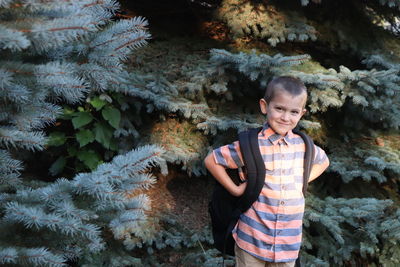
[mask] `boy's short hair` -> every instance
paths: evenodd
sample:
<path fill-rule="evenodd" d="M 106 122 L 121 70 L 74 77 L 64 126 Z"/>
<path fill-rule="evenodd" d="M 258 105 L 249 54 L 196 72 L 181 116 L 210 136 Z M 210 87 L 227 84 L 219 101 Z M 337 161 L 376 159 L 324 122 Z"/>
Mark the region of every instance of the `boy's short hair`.
<path fill-rule="evenodd" d="M 271 103 L 270 102 L 273 98 L 276 92 L 283 89 L 292 95 L 296 96 L 300 95 L 304 92 L 305 92 L 307 96 L 307 89 L 303 82 L 299 79 L 294 77 L 288 76 L 281 76 L 274 78 L 268 83 L 267 88 L 265 92 L 264 98 L 267 103 Z"/>

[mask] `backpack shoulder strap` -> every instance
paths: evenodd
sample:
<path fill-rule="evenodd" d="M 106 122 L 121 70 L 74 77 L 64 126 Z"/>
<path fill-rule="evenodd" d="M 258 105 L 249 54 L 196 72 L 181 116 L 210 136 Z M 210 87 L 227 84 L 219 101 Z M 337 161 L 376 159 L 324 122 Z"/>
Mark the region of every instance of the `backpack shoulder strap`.
<path fill-rule="evenodd" d="M 306 149 L 304 157 L 304 164 L 303 185 L 303 195 L 305 195 L 307 191 L 308 183 L 309 178 L 313 163 L 315 155 L 315 152 L 314 143 L 311 137 L 297 129 L 292 130 L 294 133 L 300 135 L 305 143 Z"/>
<path fill-rule="evenodd" d="M 245 212 L 257 199 L 261 191 L 264 184 L 265 176 L 265 165 L 259 148 L 258 141 L 258 134 L 262 129 L 262 127 L 258 128 L 253 128 L 243 132 L 239 133 L 239 143 L 247 173 L 247 185 L 245 191 L 239 200 L 238 205 L 241 211 L 241 212 Z"/>
<path fill-rule="evenodd" d="M 223 260 L 228 247 L 230 246 L 228 241 L 233 229 L 236 224 L 240 214 L 248 210 L 258 197 L 264 184 L 265 174 L 265 167 L 258 144 L 258 133 L 263 128 L 253 128 L 239 133 L 239 141 L 240 147 L 247 173 L 247 185 L 245 191 L 236 203 L 236 208 L 232 211 L 230 220 L 226 229 L 223 247 L 222 251 L 223 255 Z"/>

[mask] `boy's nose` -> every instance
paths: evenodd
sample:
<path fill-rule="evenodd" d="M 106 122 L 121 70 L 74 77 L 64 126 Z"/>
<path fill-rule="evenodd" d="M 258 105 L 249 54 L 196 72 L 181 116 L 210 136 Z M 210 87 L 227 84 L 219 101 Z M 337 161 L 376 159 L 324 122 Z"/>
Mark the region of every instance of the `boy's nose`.
<path fill-rule="evenodd" d="M 289 120 L 289 114 L 285 112 L 284 112 L 281 117 L 282 120 L 287 121 Z"/>

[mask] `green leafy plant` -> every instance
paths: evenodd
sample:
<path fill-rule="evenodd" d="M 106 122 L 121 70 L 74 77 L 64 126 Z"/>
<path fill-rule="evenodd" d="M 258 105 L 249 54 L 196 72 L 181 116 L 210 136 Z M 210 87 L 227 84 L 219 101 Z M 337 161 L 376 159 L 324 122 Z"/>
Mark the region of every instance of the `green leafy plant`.
<path fill-rule="evenodd" d="M 114 132 L 120 128 L 121 116 L 121 105 L 125 105 L 124 96 L 119 93 L 112 93 L 110 94 L 97 94 L 87 98 L 86 102 L 79 106 L 64 105 L 62 114 L 59 118 L 54 127 L 49 132 L 49 140 L 47 144 L 52 158 L 57 158 L 52 163 L 49 169 L 50 174 L 54 175 L 58 175 L 64 172 L 68 173 L 68 169 L 74 172 L 93 170 L 100 164 L 106 161 L 117 154 L 119 148 Z"/>

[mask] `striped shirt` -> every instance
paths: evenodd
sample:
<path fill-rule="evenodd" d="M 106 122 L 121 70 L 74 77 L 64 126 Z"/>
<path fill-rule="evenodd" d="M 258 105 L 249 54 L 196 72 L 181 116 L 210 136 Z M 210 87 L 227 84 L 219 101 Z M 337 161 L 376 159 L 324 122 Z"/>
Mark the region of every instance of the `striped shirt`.
<path fill-rule="evenodd" d="M 247 211 L 241 215 L 232 233 L 237 245 L 248 253 L 262 260 L 269 262 L 291 262 L 297 259 L 301 244 L 302 232 L 302 222 L 304 210 L 304 199 L 302 191 L 303 181 L 303 166 L 305 145 L 301 137 L 291 131 L 284 137 L 274 132 L 266 123 L 263 129 L 258 135 L 258 142 L 265 165 L 266 171 L 265 183 L 259 197 Z M 234 143 L 217 148 L 213 152 L 215 162 L 227 168 L 240 168 L 244 166 L 238 140 Z M 313 171 L 318 168 L 321 173 L 328 167 L 329 161 L 324 151 L 319 147 L 315 145 L 315 157 L 313 163 Z"/>

